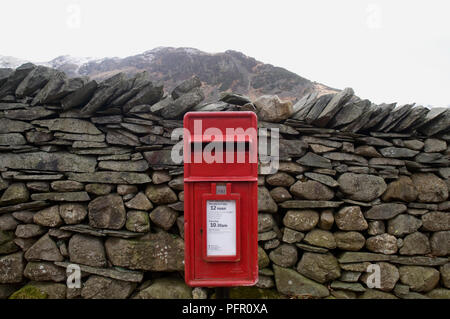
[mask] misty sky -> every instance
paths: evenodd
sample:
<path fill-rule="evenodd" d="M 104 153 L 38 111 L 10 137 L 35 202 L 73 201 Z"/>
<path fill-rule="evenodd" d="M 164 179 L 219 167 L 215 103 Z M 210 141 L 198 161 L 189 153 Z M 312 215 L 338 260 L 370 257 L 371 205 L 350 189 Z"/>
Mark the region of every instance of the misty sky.
<path fill-rule="evenodd" d="M 56 0 L 2 0 L 0 4 L 0 26 L 1 34 L 0 55 L 12 56 L 33 61 L 47 61 L 61 55 L 101 57 L 123 57 L 140 53 L 158 46 L 194 47 L 207 52 L 219 52 L 231 49 L 240 51 L 261 61 L 285 68 L 307 78 L 336 88 L 353 87 L 358 96 L 369 99 L 376 103 L 389 102 L 429 104 L 436 106 L 450 106 L 450 1 L 354 0 L 333 1 L 317 0 L 312 1 L 288 0 L 266 1 L 238 0 L 217 1 L 211 0 L 148 0 L 144 1 Z"/>

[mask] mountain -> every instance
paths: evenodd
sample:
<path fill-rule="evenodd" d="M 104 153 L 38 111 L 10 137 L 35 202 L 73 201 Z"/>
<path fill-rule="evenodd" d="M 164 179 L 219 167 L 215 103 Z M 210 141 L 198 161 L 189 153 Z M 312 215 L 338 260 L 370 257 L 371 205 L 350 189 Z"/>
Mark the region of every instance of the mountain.
<path fill-rule="evenodd" d="M 280 97 L 294 102 L 303 96 L 316 90 L 321 93 L 336 92 L 337 90 L 316 82 L 311 81 L 285 69 L 258 61 L 239 52 L 230 50 L 222 53 L 208 53 L 192 48 L 159 47 L 140 54 L 123 58 L 112 57 L 99 59 L 91 58 L 76 58 L 69 56 L 61 56 L 47 62 L 32 62 L 64 71 L 69 77 L 86 76 L 94 79 L 102 80 L 120 72 L 134 74 L 138 72 L 147 71 L 152 81 L 163 82 L 166 91 L 171 91 L 176 85 L 196 74 L 202 82 L 202 87 L 208 100 L 213 101 L 217 100 L 219 93 L 225 91 L 246 95 L 253 99 L 258 96 L 266 94 L 276 94 Z M 14 68 L 28 61 L 21 60 L 11 57 L 0 56 L 0 67 L 7 67 Z"/>

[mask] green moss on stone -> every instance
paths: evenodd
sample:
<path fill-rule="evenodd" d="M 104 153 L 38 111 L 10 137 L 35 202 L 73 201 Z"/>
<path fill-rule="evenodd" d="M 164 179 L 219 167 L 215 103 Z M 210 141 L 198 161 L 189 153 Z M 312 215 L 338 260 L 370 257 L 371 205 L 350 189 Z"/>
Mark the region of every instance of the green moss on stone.
<path fill-rule="evenodd" d="M 229 291 L 229 298 L 232 299 L 281 299 L 285 298 L 284 296 L 274 289 L 264 289 L 256 287 L 232 287 Z M 216 297 L 215 292 L 210 298 L 215 299 Z"/>
<path fill-rule="evenodd" d="M 48 295 L 37 288 L 33 286 L 27 285 L 12 294 L 9 298 L 10 299 L 47 299 Z"/>

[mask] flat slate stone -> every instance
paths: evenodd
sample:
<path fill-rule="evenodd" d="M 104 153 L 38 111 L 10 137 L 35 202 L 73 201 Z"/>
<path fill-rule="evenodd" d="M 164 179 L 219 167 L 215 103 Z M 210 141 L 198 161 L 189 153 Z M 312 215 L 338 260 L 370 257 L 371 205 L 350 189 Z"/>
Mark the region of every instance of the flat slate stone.
<path fill-rule="evenodd" d="M 2 207 L 0 209 L 0 214 L 13 212 L 20 211 L 30 210 L 34 210 L 47 207 L 51 205 L 45 201 L 32 201 L 34 202 L 29 202 L 10 206 Z"/>
<path fill-rule="evenodd" d="M 30 175 L 24 174 L 17 172 L 13 172 L 14 174 L 10 174 L 8 178 L 13 180 L 20 181 L 50 181 L 59 180 L 63 178 L 65 176 L 62 174 L 50 174 L 34 175 Z M 12 172 L 7 172 L 10 173 Z"/>
<path fill-rule="evenodd" d="M 339 186 L 338 182 L 331 177 L 326 175 L 308 172 L 307 171 L 304 175 L 309 178 L 331 187 L 335 187 Z"/>
<path fill-rule="evenodd" d="M 63 202 L 80 202 L 87 201 L 91 200 L 87 192 L 63 192 L 59 193 L 56 192 L 52 193 L 36 193 L 31 195 L 31 198 L 36 201 L 44 200 Z"/>
<path fill-rule="evenodd" d="M 290 200 L 279 204 L 280 207 L 285 208 L 293 209 L 298 208 L 298 209 L 307 208 L 334 208 L 338 207 L 344 203 L 341 201 L 331 201 L 309 200 Z"/>
<path fill-rule="evenodd" d="M 93 135 L 102 134 L 102 132 L 96 128 L 96 127 L 93 123 L 83 120 L 76 119 L 72 118 L 56 118 L 58 119 L 41 120 L 37 120 L 32 122 L 33 125 L 41 126 L 46 127 L 51 131 L 58 131 L 70 133 L 83 134 L 91 134 Z"/>
<path fill-rule="evenodd" d="M 149 167 L 149 166 L 148 162 L 144 160 L 139 160 L 141 161 L 100 161 L 97 168 L 101 169 L 122 172 L 142 172 L 146 171 Z"/>
<path fill-rule="evenodd" d="M 321 113 L 313 123 L 315 126 L 322 127 L 326 127 L 331 120 L 341 109 L 346 102 L 353 96 L 354 92 L 352 88 L 347 88 L 335 95 L 334 96 Z"/>
<path fill-rule="evenodd" d="M 144 233 L 139 233 L 122 230 L 118 230 L 102 229 L 94 228 L 88 225 L 82 224 L 77 225 L 72 225 L 64 226 L 59 228 L 60 230 L 79 233 L 86 234 L 98 237 L 104 237 L 108 236 L 122 238 L 135 238 L 144 235 Z"/>
<path fill-rule="evenodd" d="M 330 160 L 321 156 L 315 154 L 311 152 L 308 152 L 308 153 L 298 160 L 296 162 L 302 165 L 313 167 L 326 168 L 330 169 L 332 168 Z"/>
<path fill-rule="evenodd" d="M 328 253 L 328 249 L 314 246 L 309 245 L 301 243 L 296 243 L 295 245 L 302 250 L 315 253 L 320 253 L 324 254 Z"/>
<path fill-rule="evenodd" d="M 391 256 L 382 254 L 363 252 L 343 252 L 338 258 L 339 263 L 358 263 L 368 261 L 389 261 Z"/>
<path fill-rule="evenodd" d="M 30 124 L 26 122 L 21 121 L 17 121 L 4 118 L 0 118 L 0 133 L 21 133 L 25 131 L 29 130 L 33 128 L 33 125 Z"/>
<path fill-rule="evenodd" d="M 16 120 L 32 121 L 35 120 L 42 118 L 48 117 L 51 115 L 55 114 L 55 112 L 47 109 L 41 106 L 36 106 L 36 107 L 14 110 L 8 110 L 4 112 L 4 116 L 9 119 Z"/>
<path fill-rule="evenodd" d="M 368 161 L 363 157 L 356 155 L 348 153 L 333 152 L 329 152 L 324 154 L 323 153 L 323 157 L 336 161 L 355 162 L 360 163 L 364 165 L 368 165 Z"/>
<path fill-rule="evenodd" d="M 385 157 L 392 158 L 410 158 L 415 156 L 420 152 L 406 148 L 390 147 L 386 147 L 388 148 L 383 148 L 379 150 L 381 154 Z"/>
<path fill-rule="evenodd" d="M 96 172 L 92 173 L 68 173 L 68 179 L 80 182 L 87 183 L 93 183 L 116 184 L 145 184 L 151 182 L 151 178 L 146 174 L 141 173 L 121 172 Z"/>
<path fill-rule="evenodd" d="M 55 153 L 39 152 L 34 152 L 32 153 L 22 153 L 18 154 L 8 153 L 0 153 L 0 168 L 46 171 L 61 172 L 78 172 L 83 173 L 94 172 L 96 167 L 97 162 L 95 158 L 60 152 Z"/>
<path fill-rule="evenodd" d="M 80 270 L 85 273 L 88 273 L 123 281 L 131 282 L 135 282 L 140 283 L 143 279 L 143 272 L 127 270 L 120 270 L 113 268 L 98 268 L 85 265 L 79 264 Z M 54 262 L 55 265 L 65 268 L 70 267 L 68 266 L 74 263 L 64 262 Z"/>
<path fill-rule="evenodd" d="M 406 211 L 407 210 L 407 206 L 403 204 L 391 203 L 386 203 L 374 206 L 369 210 L 364 213 L 365 218 L 375 220 L 385 220 L 393 218 L 398 215 Z"/>
<path fill-rule="evenodd" d="M 450 258 L 447 258 L 419 256 L 408 257 L 398 256 L 390 256 L 390 262 L 397 264 L 405 265 L 426 266 L 440 266 L 445 264 L 449 262 Z"/>

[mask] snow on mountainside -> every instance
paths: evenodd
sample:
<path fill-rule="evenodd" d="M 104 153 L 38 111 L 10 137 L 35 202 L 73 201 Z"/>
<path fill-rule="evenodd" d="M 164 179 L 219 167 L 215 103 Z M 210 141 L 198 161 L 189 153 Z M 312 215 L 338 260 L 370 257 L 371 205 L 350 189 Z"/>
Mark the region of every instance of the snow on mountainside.
<path fill-rule="evenodd" d="M 102 80 L 120 72 L 128 74 L 134 74 L 138 72 L 147 71 L 152 81 L 163 81 L 166 90 L 171 90 L 179 83 L 196 74 L 202 82 L 206 98 L 210 101 L 217 100 L 220 92 L 228 91 L 249 96 L 251 98 L 266 94 L 278 94 L 280 98 L 292 100 L 294 102 L 306 94 L 317 91 L 321 94 L 338 91 L 325 85 L 311 81 L 285 69 L 261 62 L 240 52 L 230 50 L 218 53 L 207 53 L 194 48 L 158 47 L 139 54 L 123 58 L 114 57 L 98 58 L 80 58 L 64 55 L 47 62 L 28 61 L 12 57 L 0 56 L 0 67 L 15 68 L 26 62 L 30 62 L 55 68 L 64 72 L 70 77 L 85 76 L 98 80 Z"/>

